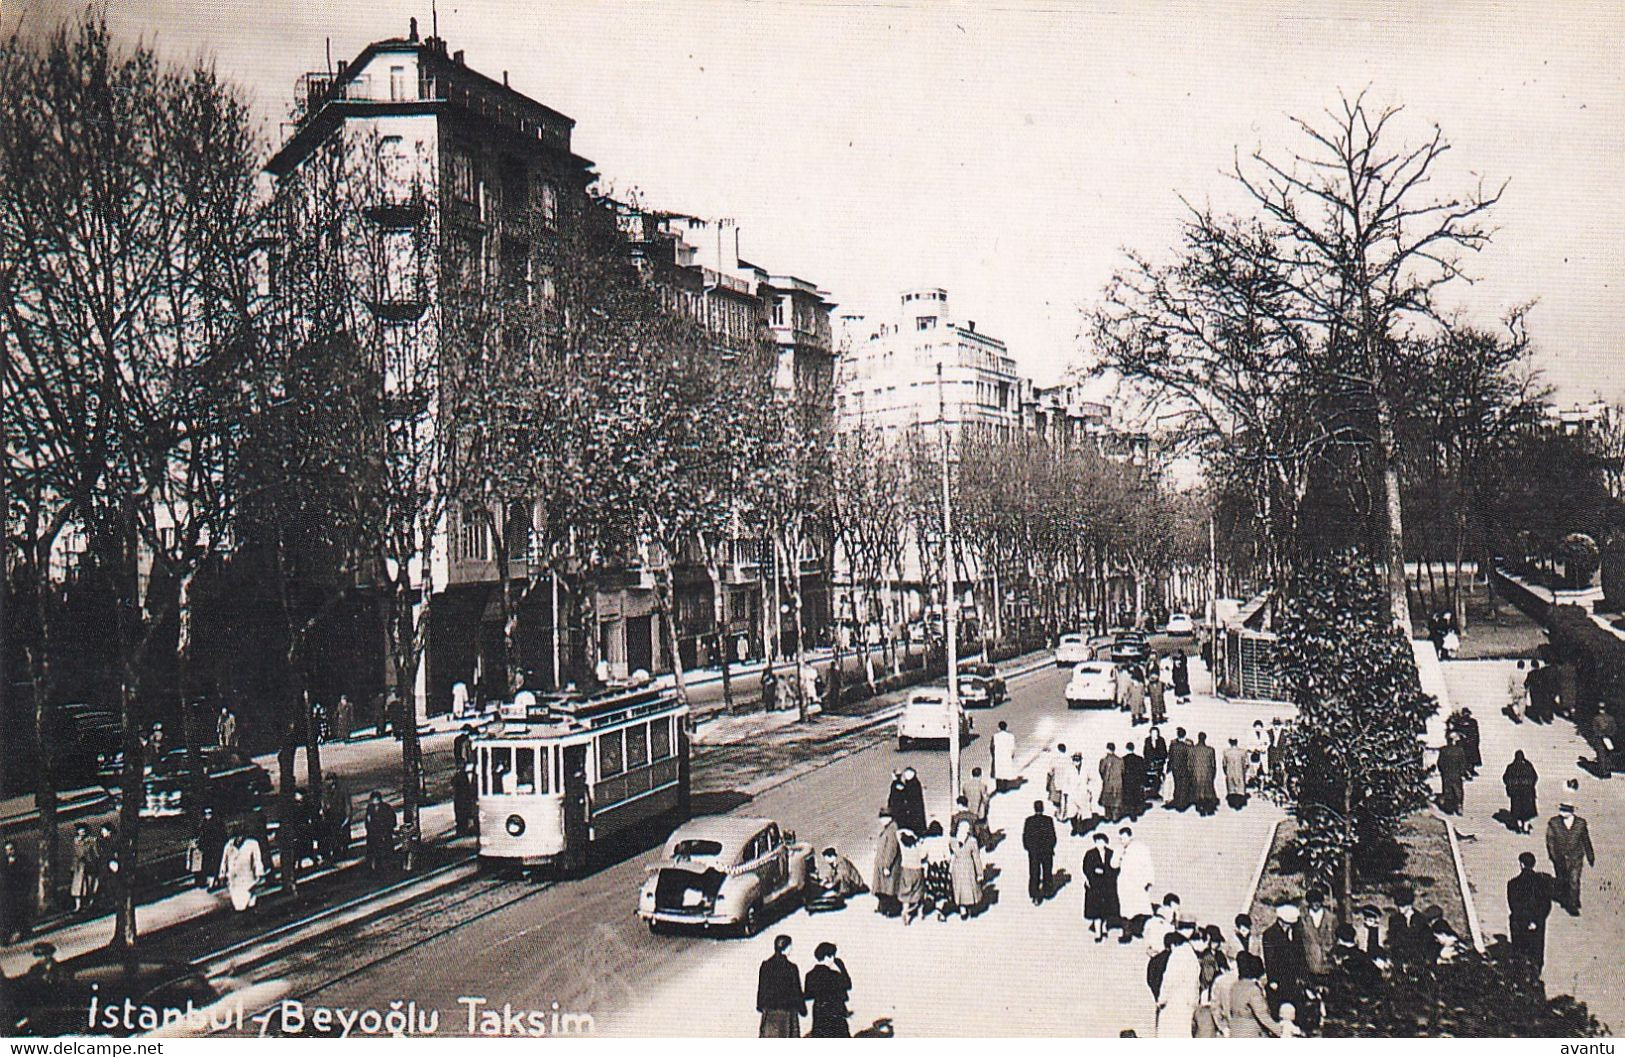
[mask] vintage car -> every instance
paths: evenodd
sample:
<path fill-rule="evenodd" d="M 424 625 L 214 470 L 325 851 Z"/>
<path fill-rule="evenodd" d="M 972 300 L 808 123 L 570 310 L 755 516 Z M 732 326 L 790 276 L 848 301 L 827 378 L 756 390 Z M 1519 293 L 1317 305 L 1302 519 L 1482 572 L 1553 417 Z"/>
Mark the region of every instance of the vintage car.
<path fill-rule="evenodd" d="M 1065 689 L 1064 694 L 1068 708 L 1089 707 L 1113 707 L 1115 703 L 1115 666 L 1107 662 L 1095 661 L 1077 665 Z"/>
<path fill-rule="evenodd" d="M 1069 667 L 1091 659 L 1089 648 L 1085 636 L 1078 633 L 1068 633 L 1060 636 L 1055 652 L 1055 662 L 1058 667 Z"/>
<path fill-rule="evenodd" d="M 1112 646 L 1110 656 L 1111 661 L 1118 665 L 1141 664 L 1149 658 L 1150 650 L 1149 641 L 1143 632 L 1135 631 L 1125 631 L 1117 634 Z"/>
<path fill-rule="evenodd" d="M 1187 613 L 1181 612 L 1175 612 L 1169 615 L 1166 627 L 1167 634 L 1171 636 L 1194 637 L 1197 632 L 1193 618 Z"/>
<path fill-rule="evenodd" d="M 812 849 L 768 818 L 713 816 L 692 821 L 678 828 L 666 842 L 662 859 L 648 868 L 649 874 L 640 892 L 637 914 L 655 933 L 666 927 L 735 928 L 747 936 L 758 932 L 774 907 L 801 899 L 809 875 Z"/>
<path fill-rule="evenodd" d="M 906 751 L 919 741 L 940 741 L 946 744 L 952 735 L 952 725 L 946 688 L 938 688 L 914 690 L 907 700 L 898 721 L 897 734 L 897 751 Z M 960 744 L 969 740 L 974 725 L 962 707 L 958 711 Z"/>
<path fill-rule="evenodd" d="M 996 707 L 1007 701 L 1007 690 L 1004 678 L 998 674 L 994 665 L 985 662 L 969 661 L 959 664 L 959 689 L 961 702 L 967 707 Z"/>
<path fill-rule="evenodd" d="M 206 777 L 204 788 L 205 805 L 225 813 L 252 809 L 273 792 L 270 774 L 240 749 L 223 746 L 206 746 L 201 749 Z M 144 778 L 145 793 L 141 811 L 142 817 L 171 817 L 187 814 L 192 788 L 192 763 L 188 749 L 180 747 L 168 751 L 149 768 Z M 118 753 L 105 758 L 99 774 L 103 786 L 116 797 L 121 791 L 123 755 Z"/>

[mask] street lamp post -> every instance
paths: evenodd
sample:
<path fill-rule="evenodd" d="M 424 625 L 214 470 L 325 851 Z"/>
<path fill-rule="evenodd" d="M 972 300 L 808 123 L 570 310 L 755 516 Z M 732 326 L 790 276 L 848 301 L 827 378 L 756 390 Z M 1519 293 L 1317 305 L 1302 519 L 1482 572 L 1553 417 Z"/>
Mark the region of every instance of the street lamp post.
<path fill-rule="evenodd" d="M 947 706 L 949 726 L 949 814 L 960 787 L 961 751 L 961 708 L 958 687 L 957 664 L 957 600 L 955 592 L 952 533 L 949 443 L 943 382 L 943 367 L 940 361 L 937 366 L 939 398 L 939 421 L 941 429 L 941 464 L 943 511 L 943 569 L 948 697 Z"/>

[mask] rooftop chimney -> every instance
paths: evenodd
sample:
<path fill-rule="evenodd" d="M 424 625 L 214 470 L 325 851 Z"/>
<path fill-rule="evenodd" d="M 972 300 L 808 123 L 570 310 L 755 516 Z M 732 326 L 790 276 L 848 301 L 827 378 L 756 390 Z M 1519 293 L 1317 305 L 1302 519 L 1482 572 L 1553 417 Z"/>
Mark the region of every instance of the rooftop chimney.
<path fill-rule="evenodd" d="M 504 87 L 509 87 L 509 74 L 507 70 L 503 70 L 503 81 Z"/>
<path fill-rule="evenodd" d="M 968 321 L 968 329 L 971 333 L 975 333 L 976 329 L 976 324 L 974 320 L 970 320 L 972 321 Z"/>
<path fill-rule="evenodd" d="M 419 36 L 417 19 L 414 17 L 409 19 L 409 40 L 414 42 L 418 41 Z"/>
<path fill-rule="evenodd" d="M 464 65 L 464 58 L 465 54 L 464 50 L 458 49 L 453 55 L 454 62 L 459 65 Z"/>

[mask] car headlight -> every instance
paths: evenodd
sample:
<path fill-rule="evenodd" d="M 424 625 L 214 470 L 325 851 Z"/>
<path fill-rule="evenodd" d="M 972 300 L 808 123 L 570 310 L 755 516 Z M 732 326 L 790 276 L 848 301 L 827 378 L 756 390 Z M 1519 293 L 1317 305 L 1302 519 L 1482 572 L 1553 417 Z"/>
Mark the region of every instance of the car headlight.
<path fill-rule="evenodd" d="M 522 816 L 514 814 L 508 817 L 505 824 L 505 829 L 509 835 L 516 838 L 522 835 L 526 830 L 526 823 Z"/>

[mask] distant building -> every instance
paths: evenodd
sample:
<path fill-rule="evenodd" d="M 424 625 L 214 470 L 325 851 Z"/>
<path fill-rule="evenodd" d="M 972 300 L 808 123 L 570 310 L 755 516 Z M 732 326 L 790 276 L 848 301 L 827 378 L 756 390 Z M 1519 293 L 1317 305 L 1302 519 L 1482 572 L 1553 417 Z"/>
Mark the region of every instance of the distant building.
<path fill-rule="evenodd" d="M 836 377 L 836 426 L 841 433 L 867 428 L 891 434 L 944 420 L 953 434 L 968 428 L 1015 433 L 1023 428 L 1023 398 L 1031 384 L 1020 376 L 1004 342 L 978 330 L 975 321 L 955 319 L 945 289 L 921 288 L 901 293 L 894 318 L 874 322 L 856 314 L 840 317 L 843 331 Z"/>
<path fill-rule="evenodd" d="M 1613 409 L 1605 400 L 1597 399 L 1585 404 L 1578 403 L 1565 407 L 1546 405 L 1545 418 L 1548 425 L 1568 435 L 1581 435 L 1595 430 L 1609 428 L 1613 417 Z"/>

